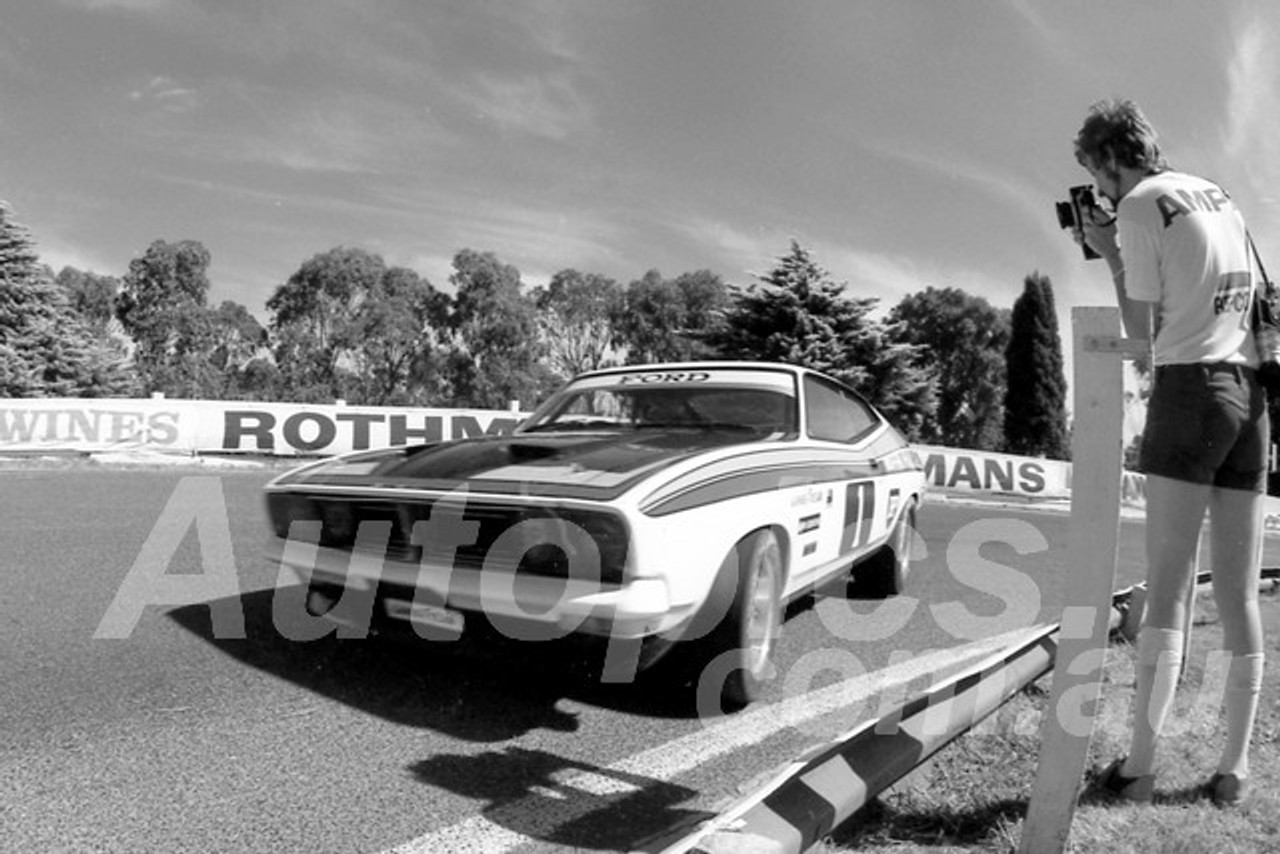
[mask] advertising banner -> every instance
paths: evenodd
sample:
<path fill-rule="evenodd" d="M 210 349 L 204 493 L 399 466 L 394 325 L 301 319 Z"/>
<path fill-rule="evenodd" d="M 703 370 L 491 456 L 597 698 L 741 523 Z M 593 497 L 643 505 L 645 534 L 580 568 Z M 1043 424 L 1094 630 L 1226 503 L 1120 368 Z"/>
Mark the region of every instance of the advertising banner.
<path fill-rule="evenodd" d="M 163 399 L 0 399 L 0 452 L 107 452 L 140 451 L 186 453 L 239 453 L 273 455 L 328 455 L 380 447 L 423 443 L 473 436 L 510 433 L 525 413 L 475 409 L 447 409 L 265 403 L 245 401 L 202 401 Z"/>
<path fill-rule="evenodd" d="M 165 452 L 177 454 L 236 454 L 282 456 L 323 456 L 382 447 L 427 443 L 466 437 L 509 434 L 528 412 L 498 410 L 390 407 L 164 399 L 0 399 L 0 453 L 76 453 Z M 934 488 L 1050 499 L 1069 499 L 1071 488 L 1071 465 L 1061 461 L 924 445 L 916 446 L 925 464 L 927 483 Z M 1126 471 L 1121 476 L 1124 503 L 1141 506 L 1144 502 L 1143 477 Z M 1267 497 L 1266 523 L 1269 530 L 1280 530 L 1280 498 Z"/>
<path fill-rule="evenodd" d="M 1067 498 L 1070 494 L 1070 463 L 1060 461 L 978 451 L 953 449 L 935 446 L 917 445 L 916 450 L 924 459 L 928 485 L 940 488 L 991 493 L 1003 493 L 1045 498 Z"/>

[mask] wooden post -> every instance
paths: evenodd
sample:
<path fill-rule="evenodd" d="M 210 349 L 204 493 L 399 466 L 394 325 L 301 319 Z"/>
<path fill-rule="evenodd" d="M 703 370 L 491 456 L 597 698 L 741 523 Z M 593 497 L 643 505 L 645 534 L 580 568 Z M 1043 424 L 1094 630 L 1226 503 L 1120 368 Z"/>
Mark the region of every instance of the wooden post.
<path fill-rule="evenodd" d="M 1118 544 L 1123 456 L 1123 359 L 1147 353 L 1148 342 L 1121 339 L 1118 308 L 1079 307 L 1072 310 L 1074 368 L 1073 375 L 1074 416 L 1072 450 L 1071 514 L 1065 608 L 1062 616 L 1050 698 L 1042 720 L 1039 765 L 1019 850 L 1026 854 L 1064 851 L 1088 754 L 1105 661 Z"/>

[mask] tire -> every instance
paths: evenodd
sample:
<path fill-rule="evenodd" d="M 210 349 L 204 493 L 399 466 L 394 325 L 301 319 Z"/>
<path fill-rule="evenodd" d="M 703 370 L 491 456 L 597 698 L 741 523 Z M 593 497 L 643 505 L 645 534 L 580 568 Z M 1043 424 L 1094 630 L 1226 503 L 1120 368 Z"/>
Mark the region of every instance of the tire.
<path fill-rule="evenodd" d="M 870 557 L 853 568 L 849 586 L 850 595 L 855 598 L 883 598 L 902 594 L 911 570 L 912 535 L 916 527 L 916 501 L 911 501 L 900 515 L 887 543 Z"/>
<path fill-rule="evenodd" d="M 716 675 L 712 678 L 721 685 L 720 697 L 724 708 L 741 708 L 761 698 L 774 673 L 773 656 L 781 630 L 783 620 L 782 597 L 784 566 L 782 550 L 777 537 L 771 530 L 765 529 L 754 533 L 738 543 L 721 569 L 736 573 L 733 602 L 712 638 Z"/>

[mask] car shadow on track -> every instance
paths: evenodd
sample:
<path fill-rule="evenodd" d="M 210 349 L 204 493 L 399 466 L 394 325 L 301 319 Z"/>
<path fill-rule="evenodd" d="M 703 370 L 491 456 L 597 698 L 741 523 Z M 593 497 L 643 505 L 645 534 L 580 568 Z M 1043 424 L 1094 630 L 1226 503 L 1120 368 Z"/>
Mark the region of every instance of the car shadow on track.
<path fill-rule="evenodd" d="M 557 700 L 571 699 L 594 706 L 655 718 L 692 719 L 698 716 L 693 688 L 659 680 L 661 676 L 642 673 L 630 684 L 602 684 L 597 673 L 598 647 L 569 638 L 538 643 L 511 641 L 478 620 L 462 638 L 450 641 L 426 640 L 409 633 L 394 637 L 339 638 L 333 630 L 313 640 L 293 640 L 318 622 L 302 612 L 281 618 L 273 612 L 274 588 L 174 609 L 166 613 L 175 623 L 239 661 L 328 698 L 399 724 L 430 729 L 472 742 L 499 742 L 538 728 L 569 732 L 578 729 L 577 717 L 556 707 Z M 211 615 L 236 612 L 243 613 L 244 637 L 218 637 Z M 283 596 L 298 596 L 297 588 L 284 588 Z"/>
<path fill-rule="evenodd" d="M 573 851 L 633 851 L 641 839 L 670 833 L 673 828 L 690 827 L 713 816 L 709 813 L 680 807 L 699 794 L 685 786 L 566 759 L 544 751 L 507 746 L 500 749 L 472 756 L 436 755 L 412 765 L 410 771 L 420 780 L 485 804 L 480 812 L 492 825 Z"/>

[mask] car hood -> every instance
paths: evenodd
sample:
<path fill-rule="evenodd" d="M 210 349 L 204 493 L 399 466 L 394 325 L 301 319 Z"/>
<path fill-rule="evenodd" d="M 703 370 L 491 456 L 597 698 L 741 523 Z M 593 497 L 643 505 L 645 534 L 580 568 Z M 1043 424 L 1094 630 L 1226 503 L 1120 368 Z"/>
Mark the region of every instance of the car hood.
<path fill-rule="evenodd" d="M 571 434 L 522 434 L 471 439 L 413 448 L 401 448 L 342 456 L 283 476 L 275 485 L 403 489 L 539 495 L 604 500 L 616 497 L 651 474 L 678 461 L 721 448 L 757 441 L 756 437 L 734 432 L 689 430 L 683 431 Z"/>

